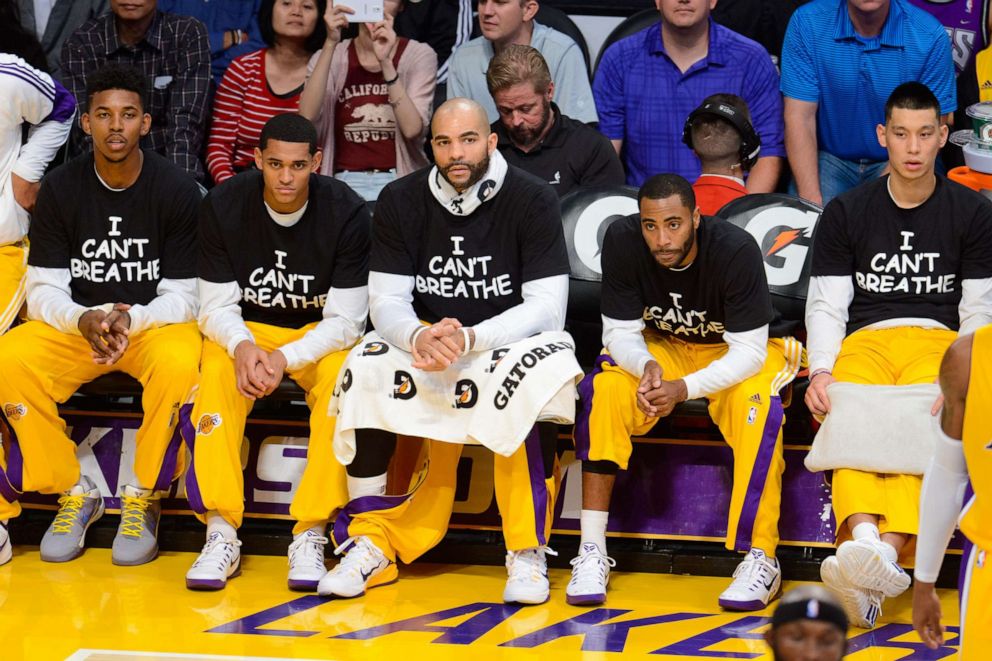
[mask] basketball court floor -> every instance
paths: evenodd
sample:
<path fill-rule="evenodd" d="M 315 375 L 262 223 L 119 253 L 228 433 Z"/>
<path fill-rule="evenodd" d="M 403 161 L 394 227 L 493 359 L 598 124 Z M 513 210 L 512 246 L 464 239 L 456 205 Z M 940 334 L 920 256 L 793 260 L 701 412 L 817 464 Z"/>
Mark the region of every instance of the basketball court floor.
<path fill-rule="evenodd" d="M 770 612 L 731 615 L 716 608 L 717 595 L 726 586 L 726 578 L 614 572 L 607 607 L 594 609 L 570 607 L 563 602 L 567 570 L 551 570 L 552 598 L 545 606 L 521 607 L 500 602 L 506 571 L 494 566 L 418 564 L 401 569 L 399 582 L 371 590 L 365 597 L 349 600 L 325 600 L 315 595 L 290 592 L 285 588 L 286 560 L 280 556 L 244 556 L 243 573 L 220 592 L 187 592 L 182 578 L 196 554 L 167 552 L 148 565 L 132 568 L 111 566 L 109 549 L 88 549 L 81 558 L 66 564 L 41 563 L 36 547 L 17 546 L 13 561 L 0 569 L 0 661 L 64 659 L 92 661 L 218 659 L 303 659 L 429 661 L 476 659 L 518 660 L 707 659 L 768 658 L 760 636 Z M 911 593 L 883 605 L 884 616 L 875 631 L 851 630 L 851 657 L 854 661 L 953 658 L 955 635 L 949 635 L 949 646 L 935 652 L 925 651 L 911 627 Z M 958 623 L 957 592 L 941 590 L 946 622 Z"/>

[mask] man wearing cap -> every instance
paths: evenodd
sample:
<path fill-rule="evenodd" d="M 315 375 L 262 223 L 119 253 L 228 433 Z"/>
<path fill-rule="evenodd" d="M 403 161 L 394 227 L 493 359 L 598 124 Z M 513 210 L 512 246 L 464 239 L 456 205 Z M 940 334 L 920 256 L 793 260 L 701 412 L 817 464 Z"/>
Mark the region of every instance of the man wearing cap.
<path fill-rule="evenodd" d="M 708 97 L 686 119 L 683 134 L 683 141 L 696 155 L 700 162 L 702 173 L 692 185 L 701 214 L 713 215 L 727 203 L 748 193 L 743 176 L 756 161 L 760 150 L 760 140 L 753 128 L 748 107 L 741 97 L 731 94 L 715 94 Z"/>
<path fill-rule="evenodd" d="M 773 614 L 771 626 L 765 633 L 765 639 L 770 648 L 775 661 L 834 661 L 844 658 L 847 648 L 846 634 L 849 624 L 843 609 L 833 594 L 821 586 L 805 585 L 793 589 L 784 596 Z"/>

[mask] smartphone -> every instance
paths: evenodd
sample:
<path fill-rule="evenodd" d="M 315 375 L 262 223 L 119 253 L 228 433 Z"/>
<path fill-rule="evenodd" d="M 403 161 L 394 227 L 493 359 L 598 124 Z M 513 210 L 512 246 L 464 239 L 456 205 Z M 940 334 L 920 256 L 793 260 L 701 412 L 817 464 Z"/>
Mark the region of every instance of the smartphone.
<path fill-rule="evenodd" d="M 372 23 L 384 20 L 384 0 L 345 0 L 337 4 L 348 7 L 354 10 L 354 14 L 347 14 L 347 20 L 351 23 Z"/>

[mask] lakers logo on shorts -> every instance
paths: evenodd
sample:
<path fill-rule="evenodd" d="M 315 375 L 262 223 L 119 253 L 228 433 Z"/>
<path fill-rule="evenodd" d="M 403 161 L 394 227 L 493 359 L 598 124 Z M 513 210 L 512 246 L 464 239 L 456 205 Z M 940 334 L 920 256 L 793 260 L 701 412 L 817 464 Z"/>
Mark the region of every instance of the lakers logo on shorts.
<path fill-rule="evenodd" d="M 27 407 L 21 403 L 5 403 L 3 407 L 3 411 L 6 418 L 11 421 L 18 421 L 27 414 Z"/>
<path fill-rule="evenodd" d="M 202 415 L 197 424 L 197 434 L 205 436 L 210 434 L 216 428 L 222 425 L 222 419 L 219 413 L 209 413 Z"/>
<path fill-rule="evenodd" d="M 395 385 L 393 393 L 394 398 L 398 399 L 407 400 L 413 398 L 416 394 L 416 386 L 411 375 L 407 372 L 400 370 L 395 371 L 394 382 Z"/>
<path fill-rule="evenodd" d="M 458 381 L 455 387 L 455 398 L 454 407 L 461 409 L 474 407 L 477 402 L 479 393 L 478 388 L 474 382 L 468 379 L 463 379 Z"/>
<path fill-rule="evenodd" d="M 385 342 L 374 341 L 365 344 L 361 356 L 382 355 L 388 352 L 389 348 Z"/>

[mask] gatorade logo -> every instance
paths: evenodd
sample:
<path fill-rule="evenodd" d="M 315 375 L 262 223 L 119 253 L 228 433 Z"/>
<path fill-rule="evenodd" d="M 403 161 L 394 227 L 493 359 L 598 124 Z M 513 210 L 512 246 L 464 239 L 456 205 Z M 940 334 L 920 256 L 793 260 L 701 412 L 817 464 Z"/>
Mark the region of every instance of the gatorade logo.
<path fill-rule="evenodd" d="M 404 400 L 412 399 L 416 394 L 416 386 L 411 375 L 407 372 L 400 370 L 396 370 L 394 377 L 394 389 L 393 394 L 394 398 Z"/>
<path fill-rule="evenodd" d="M 388 352 L 389 348 L 386 343 L 378 341 L 374 341 L 365 344 L 361 356 L 369 356 L 382 355 Z"/>
<path fill-rule="evenodd" d="M 455 387 L 455 408 L 462 409 L 470 408 L 474 407 L 477 402 L 479 393 L 478 388 L 474 382 L 468 379 L 463 379 L 458 381 Z"/>
<path fill-rule="evenodd" d="M 204 436 L 209 435 L 216 428 L 222 425 L 222 419 L 220 413 L 209 413 L 202 415 L 197 424 L 197 434 Z"/>

